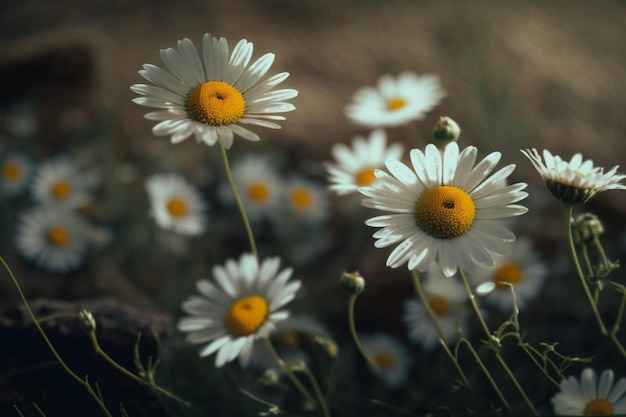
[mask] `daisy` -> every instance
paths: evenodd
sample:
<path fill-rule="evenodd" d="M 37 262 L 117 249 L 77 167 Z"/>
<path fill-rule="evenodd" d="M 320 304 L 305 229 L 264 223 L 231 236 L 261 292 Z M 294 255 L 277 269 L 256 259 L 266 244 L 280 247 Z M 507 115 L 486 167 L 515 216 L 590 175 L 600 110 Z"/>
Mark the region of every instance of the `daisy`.
<path fill-rule="evenodd" d="M 154 218 L 159 227 L 187 236 L 197 236 L 204 231 L 206 221 L 205 217 L 206 205 L 200 193 L 184 178 L 176 174 L 156 174 L 146 179 L 145 185 L 150 201 L 150 216 Z"/>
<path fill-rule="evenodd" d="M 275 58 L 274 54 L 266 53 L 250 65 L 254 45 L 243 38 L 236 44 L 231 55 L 226 39 L 218 39 L 209 34 L 204 34 L 201 50 L 199 54 L 192 41 L 186 38 L 178 42 L 178 50 L 171 48 L 160 50 L 161 58 L 170 72 L 150 64 L 145 64 L 138 74 L 155 85 L 135 84 L 131 88 L 134 92 L 143 96 L 132 99 L 136 104 L 160 109 L 145 115 L 146 119 L 158 121 L 152 132 L 157 136 L 171 136 L 171 143 L 178 143 L 193 135 L 211 147 L 219 141 L 226 149 L 232 145 L 235 134 L 251 141 L 260 141 L 259 136 L 241 125 L 253 125 L 276 129 L 281 127 L 275 122 L 286 118 L 276 114 L 295 110 L 295 105 L 286 102 L 299 94 L 295 89 L 272 90 L 289 76 L 287 71 L 265 78 Z"/>
<path fill-rule="evenodd" d="M 464 306 L 468 296 L 463 286 L 458 280 L 443 276 L 440 270 L 432 266 L 429 270 L 424 283 L 424 291 L 430 307 L 436 317 L 439 326 L 447 343 L 452 344 L 457 338 L 459 332 L 466 333 L 467 329 L 467 311 Z M 424 306 L 418 299 L 410 299 L 404 302 L 404 312 L 402 317 L 408 329 L 408 336 L 414 342 L 418 343 L 425 349 L 429 350 L 436 346 L 439 340 L 439 335 Z"/>
<path fill-rule="evenodd" d="M 0 191 L 6 195 L 16 195 L 23 191 L 27 186 L 33 170 L 33 165 L 29 159 L 20 153 L 13 153 L 8 155 L 4 158 L 0 167 Z"/>
<path fill-rule="evenodd" d="M 328 195 L 326 189 L 318 184 L 301 178 L 293 178 L 286 184 L 284 199 L 288 211 L 302 219 L 314 222 L 322 222 L 329 216 L 329 206 Z"/>
<path fill-rule="evenodd" d="M 15 238 L 16 247 L 24 257 L 35 262 L 39 266 L 52 272 L 64 273 L 79 266 L 85 256 L 91 228 L 85 220 L 73 211 L 61 206 L 41 206 L 22 214 L 18 220 Z"/>
<path fill-rule="evenodd" d="M 212 271 L 215 283 L 207 280 L 197 281 L 197 289 L 202 294 L 189 297 L 182 305 L 182 309 L 191 316 L 182 318 L 178 324 L 178 329 L 189 333 L 186 338 L 187 342 L 195 344 L 209 343 L 200 351 L 201 358 L 217 352 L 215 364 L 220 367 L 238 357 L 242 367 L 248 363 L 255 340 L 266 337 L 275 330 L 278 322 L 287 318 L 289 313 L 281 308 L 293 299 L 301 285 L 300 281 L 288 281 L 293 271 L 290 267 L 279 272 L 280 257 L 267 258 L 260 265 L 253 254 L 242 254 L 239 261 L 227 260 L 224 266 L 215 266 Z"/>
<path fill-rule="evenodd" d="M 244 157 L 233 164 L 232 172 L 233 178 L 239 192 L 242 202 L 251 221 L 257 221 L 263 218 L 273 219 L 277 218 L 282 202 L 282 191 L 283 185 L 278 173 L 268 158 L 252 155 Z M 229 188 L 227 196 L 228 200 L 233 200 L 232 192 Z"/>
<path fill-rule="evenodd" d="M 612 370 L 605 370 L 598 381 L 594 370 L 586 367 L 581 374 L 580 381 L 572 376 L 560 382 L 560 392 L 553 396 L 552 401 L 556 415 L 626 415 L 626 378 L 620 378 L 613 387 L 614 375 Z"/>
<path fill-rule="evenodd" d="M 380 127 L 393 127 L 402 125 L 414 120 L 422 120 L 426 113 L 436 106 L 445 94 L 439 82 L 439 78 L 434 75 L 425 75 L 419 76 L 413 72 L 405 71 L 396 78 L 389 75 L 384 75 L 379 79 L 377 88 L 371 87 L 364 87 L 356 92 L 351 103 L 347 106 L 345 111 L 348 118 L 356 124 L 371 128 Z"/>
<path fill-rule="evenodd" d="M 381 129 L 373 130 L 367 139 L 356 135 L 352 142 L 352 148 L 340 143 L 333 145 L 331 152 L 337 163 L 325 163 L 326 169 L 329 175 L 330 189 L 340 195 L 355 193 L 359 187 L 372 185 L 375 179 L 374 170 L 383 168 L 386 159 L 401 159 L 404 149 L 402 144 L 397 143 L 387 147 L 387 140 L 385 131 Z"/>
<path fill-rule="evenodd" d="M 548 270 L 544 263 L 539 259 L 538 255 L 533 249 L 530 239 L 522 237 L 507 248 L 507 252 L 503 257 L 498 258 L 494 267 L 484 268 L 479 268 L 471 277 L 473 283 L 479 286 L 487 282 L 495 284 L 492 291 L 484 297 L 486 303 L 497 307 L 504 312 L 511 312 L 513 308 L 513 295 L 509 284 L 513 286 L 517 307 L 523 310 L 527 303 L 536 297 L 541 289 Z"/>
<path fill-rule="evenodd" d="M 382 333 L 361 337 L 360 339 L 363 349 L 367 355 L 376 365 L 376 367 L 371 367 L 372 372 L 381 378 L 390 387 L 395 388 L 402 384 L 406 379 L 409 370 L 410 358 L 404 345 L 394 338 Z"/>
<path fill-rule="evenodd" d="M 514 204 L 527 196 L 525 182 L 506 186 L 501 182 L 513 172 L 515 164 L 508 165 L 487 178 L 501 157 L 500 152 L 493 152 L 476 165 L 477 149 L 471 145 L 460 152 L 457 142 L 448 145 L 442 154 L 434 144 L 427 145 L 424 152 L 414 148 L 410 154 L 413 170 L 397 160 L 388 160 L 385 165 L 391 174 L 376 169 L 377 186 L 359 188 L 360 192 L 368 197 L 362 201 L 362 205 L 392 213 L 368 219 L 366 225 L 383 228 L 373 235 L 376 247 L 385 247 L 401 242 L 387 258 L 387 265 L 395 269 L 408 261 L 408 268 L 424 271 L 433 260 L 438 259 L 445 276 L 455 275 L 458 266 L 470 271 L 476 265 L 495 265 L 494 254 L 504 254 L 504 243 L 514 241 L 516 235 L 493 220 L 520 215 L 527 211 L 526 207 Z"/>
<path fill-rule="evenodd" d="M 626 176 L 617 172 L 618 164 L 605 173 L 602 167 L 594 167 L 591 160 L 584 160 L 580 153 L 575 154 L 568 163 L 559 156 L 553 155 L 547 150 L 543 150 L 543 160 L 535 148 L 521 151 L 532 163 L 546 183 L 549 190 L 554 196 L 568 204 L 584 203 L 588 201 L 600 192 L 613 189 L 626 189 L 626 185 L 620 183 Z"/>
<path fill-rule="evenodd" d="M 78 208 L 86 202 L 89 198 L 91 186 L 90 180 L 80 167 L 73 160 L 66 156 L 62 155 L 53 158 L 46 161 L 39 166 L 35 172 L 32 187 L 33 198 L 40 204 L 57 204 L 72 208 Z"/>

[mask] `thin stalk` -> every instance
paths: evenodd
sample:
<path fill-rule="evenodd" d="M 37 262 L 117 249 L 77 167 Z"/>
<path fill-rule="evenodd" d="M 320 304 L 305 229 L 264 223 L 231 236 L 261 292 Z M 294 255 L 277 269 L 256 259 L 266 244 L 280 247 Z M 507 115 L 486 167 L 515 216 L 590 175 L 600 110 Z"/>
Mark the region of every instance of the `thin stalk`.
<path fill-rule="evenodd" d="M 355 325 L 354 314 L 354 308 L 355 304 L 358 294 L 352 294 L 349 299 L 348 314 L 349 325 L 351 334 L 355 344 L 360 353 L 364 357 L 367 362 L 373 369 L 377 369 L 378 365 L 370 358 L 363 348 L 358 336 Z"/>
<path fill-rule="evenodd" d="M 313 387 L 325 417 L 331 417 L 325 400 L 315 377 L 310 370 L 307 365 L 303 363 L 303 369 Z"/>

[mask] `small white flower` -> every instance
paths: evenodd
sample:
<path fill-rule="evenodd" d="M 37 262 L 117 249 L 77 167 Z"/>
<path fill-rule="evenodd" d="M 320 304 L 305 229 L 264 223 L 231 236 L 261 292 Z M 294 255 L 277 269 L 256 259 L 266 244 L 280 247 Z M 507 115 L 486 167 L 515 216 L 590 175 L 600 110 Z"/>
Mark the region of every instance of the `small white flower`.
<path fill-rule="evenodd" d="M 340 195 L 355 193 L 359 187 L 372 185 L 375 179 L 374 169 L 383 169 L 386 159 L 401 159 L 404 148 L 403 144 L 397 143 L 387 147 L 387 139 L 385 131 L 380 128 L 371 132 L 369 138 L 357 136 L 353 139 L 351 148 L 341 143 L 334 144 L 331 151 L 336 163 L 325 163 L 326 169 L 329 175 L 330 189 Z"/>
<path fill-rule="evenodd" d="M 184 178 L 176 174 L 156 174 L 148 178 L 145 182 L 145 187 L 150 200 L 150 209 L 149 213 L 160 227 L 187 236 L 196 236 L 204 232 L 206 220 L 206 205 L 200 193 Z"/>
<path fill-rule="evenodd" d="M 378 376 L 390 387 L 394 388 L 399 386 L 406 380 L 409 369 L 410 359 L 405 346 L 401 342 L 390 336 L 382 333 L 379 333 L 367 336 L 362 336 L 360 339 L 363 349 L 368 356 L 377 366 L 370 369 Z"/>
<path fill-rule="evenodd" d="M 40 267 L 53 272 L 64 273 L 76 268 L 81 264 L 86 253 L 91 227 L 85 220 L 73 211 L 61 206 L 41 206 L 21 215 L 18 221 L 15 238 L 16 247 L 24 257 L 35 262 Z"/>
<path fill-rule="evenodd" d="M 14 196 L 26 189 L 31 178 L 33 170 L 33 165 L 29 158 L 20 153 L 14 152 L 3 158 L 1 166 L 0 179 L 0 191 L 5 195 Z"/>
<path fill-rule="evenodd" d="M 283 183 L 277 171 L 273 166 L 271 160 L 265 157 L 254 155 L 247 155 L 234 163 L 232 169 L 233 178 L 243 204 L 251 221 L 258 221 L 264 218 L 277 221 L 282 202 L 283 190 Z M 229 201 L 235 201 L 231 190 L 229 189 L 224 191 Z"/>
<path fill-rule="evenodd" d="M 35 201 L 41 204 L 56 204 L 75 209 L 91 199 L 91 186 L 90 179 L 80 167 L 73 160 L 66 156 L 62 155 L 51 158 L 40 165 L 37 169 L 33 180 L 32 191 Z"/>
<path fill-rule="evenodd" d="M 326 188 L 314 182 L 300 178 L 291 178 L 285 187 L 284 201 L 288 212 L 303 220 L 307 220 L 313 222 L 321 222 L 327 219 L 329 214 L 329 203 L 328 194 Z"/>
<path fill-rule="evenodd" d="M 301 285 L 300 281 L 288 281 L 293 271 L 290 267 L 279 272 L 280 257 L 265 259 L 260 265 L 253 254 L 242 254 L 239 261 L 227 260 L 224 266 L 214 266 L 212 273 L 215 283 L 207 280 L 197 281 L 197 288 L 201 295 L 190 296 L 182 305 L 182 309 L 191 316 L 182 318 L 178 324 L 178 329 L 188 333 L 185 340 L 194 344 L 206 344 L 199 353 L 201 357 L 217 352 L 215 363 L 218 368 L 238 357 L 242 366 L 248 364 L 255 340 L 266 337 L 275 330 L 278 322 L 287 318 L 290 312 L 280 309 L 294 298 Z"/>
<path fill-rule="evenodd" d="M 434 75 L 425 75 L 419 76 L 413 72 L 405 71 L 396 78 L 389 75 L 383 75 L 379 80 L 377 88 L 373 87 L 363 87 L 354 94 L 353 101 L 346 108 L 346 114 L 349 119 L 356 124 L 371 128 L 378 127 L 392 127 L 402 125 L 414 120 L 421 120 L 425 114 L 438 104 L 445 94 L 439 83 L 439 78 Z"/>
<path fill-rule="evenodd" d="M 586 367 L 581 374 L 580 381 L 572 376 L 560 382 L 560 392 L 553 396 L 552 401 L 556 415 L 622 415 L 626 414 L 626 378 L 620 378 L 614 386 L 614 374 L 612 370 L 608 369 L 601 374 L 599 381 L 594 370 Z"/>

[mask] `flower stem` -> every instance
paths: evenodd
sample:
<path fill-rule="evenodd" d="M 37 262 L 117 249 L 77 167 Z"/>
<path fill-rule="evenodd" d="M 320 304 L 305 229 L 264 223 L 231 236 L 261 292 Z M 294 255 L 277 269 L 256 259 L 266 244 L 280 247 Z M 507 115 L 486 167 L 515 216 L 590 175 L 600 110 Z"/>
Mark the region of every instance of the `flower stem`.
<path fill-rule="evenodd" d="M 239 210 L 245 227 L 251 249 L 252 252 L 258 261 L 258 252 L 257 250 L 253 232 L 246 212 L 242 202 L 232 175 L 232 174 L 228 160 L 226 148 L 222 145 L 220 145 L 224 163 L 225 169 L 229 183 L 233 191 L 237 204 Z"/>
<path fill-rule="evenodd" d="M 331 417 L 325 400 L 315 377 L 307 365 L 303 363 L 303 369 L 305 373 L 309 379 L 313 387 L 325 417 Z"/>
<path fill-rule="evenodd" d="M 378 365 L 369 357 L 363 348 L 356 331 L 354 316 L 354 308 L 355 304 L 358 294 L 352 294 L 349 301 L 348 312 L 348 316 L 350 331 L 355 344 L 357 348 L 367 362 L 372 368 L 377 369 Z"/>

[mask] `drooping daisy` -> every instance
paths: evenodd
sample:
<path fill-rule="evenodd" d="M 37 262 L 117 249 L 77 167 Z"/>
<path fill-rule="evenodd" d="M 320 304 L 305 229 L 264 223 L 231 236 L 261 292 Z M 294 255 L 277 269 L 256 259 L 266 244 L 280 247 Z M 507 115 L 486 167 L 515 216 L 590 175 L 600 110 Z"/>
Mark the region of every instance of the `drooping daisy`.
<path fill-rule="evenodd" d="M 91 227 L 84 219 L 73 211 L 63 206 L 53 205 L 55 206 L 41 206 L 22 214 L 19 219 L 16 227 L 15 242 L 17 248 L 24 257 L 35 262 L 40 267 L 53 272 L 62 273 L 67 272 L 79 266 L 83 260 L 86 253 L 90 237 Z"/>
<path fill-rule="evenodd" d="M 429 305 L 436 317 L 439 326 L 447 343 L 452 345 L 457 338 L 459 331 L 466 334 L 467 328 L 467 311 L 465 304 L 468 298 L 468 294 L 460 281 L 451 277 L 442 276 L 441 271 L 433 266 L 428 271 L 423 287 Z M 425 307 L 419 299 L 415 298 L 405 301 L 404 306 L 403 320 L 408 328 L 408 336 L 414 342 L 419 344 L 425 349 L 431 349 L 438 344 L 439 338 L 435 325 L 429 317 Z"/>
<path fill-rule="evenodd" d="M 300 178 L 293 178 L 287 182 L 285 189 L 284 200 L 288 211 L 303 220 L 314 222 L 321 222 L 327 219 L 329 212 L 329 202 L 326 188 L 314 182 Z"/>
<path fill-rule="evenodd" d="M 27 157 L 20 153 L 15 152 L 8 155 L 2 160 L 1 171 L 0 191 L 3 194 L 13 196 L 23 191 L 27 187 L 33 171 L 33 164 Z"/>
<path fill-rule="evenodd" d="M 379 79 L 377 87 L 364 87 L 356 92 L 351 103 L 346 108 L 346 115 L 353 123 L 371 128 L 380 127 L 393 127 L 405 124 L 411 121 L 422 119 L 426 113 L 436 106 L 445 95 L 436 75 L 425 75 L 419 76 L 411 71 L 405 71 L 396 78 L 389 75 L 384 75 Z"/>
<path fill-rule="evenodd" d="M 32 187 L 33 198 L 40 204 L 52 204 L 63 205 L 70 208 L 77 208 L 89 200 L 91 192 L 91 184 L 90 179 L 75 161 L 69 157 L 64 155 L 60 155 L 52 158 L 42 163 L 35 172 Z"/>
<path fill-rule="evenodd" d="M 132 99 L 137 104 L 160 109 L 145 115 L 146 119 L 158 121 L 152 132 L 158 136 L 171 136 L 171 143 L 178 143 L 193 135 L 200 141 L 212 146 L 219 141 L 226 148 L 230 148 L 235 134 L 253 142 L 260 140 L 259 136 L 241 125 L 253 125 L 276 129 L 281 127 L 275 122 L 286 118 L 277 114 L 294 110 L 295 106 L 287 101 L 297 96 L 298 92 L 293 89 L 272 90 L 289 76 L 287 71 L 265 78 L 275 58 L 274 54 L 268 52 L 252 63 L 253 44 L 244 39 L 237 43 L 231 54 L 226 39 L 218 39 L 209 34 L 204 34 L 200 55 L 191 39 L 178 40 L 178 50 L 171 48 L 160 50 L 161 58 L 170 72 L 150 64 L 145 64 L 139 74 L 154 85 L 136 84 L 131 87 L 134 92 L 143 96 Z"/>
<path fill-rule="evenodd" d="M 486 303 L 496 306 L 505 313 L 511 313 L 513 309 L 513 295 L 510 287 L 504 283 L 512 285 L 517 305 L 520 310 L 524 308 L 528 302 L 535 298 L 541 289 L 548 271 L 546 266 L 539 258 L 538 254 L 534 250 L 530 239 L 523 237 L 516 240 L 512 245 L 507 247 L 507 252 L 504 256 L 497 259 L 494 267 L 479 268 L 471 276 L 471 280 L 476 286 L 488 282 L 495 284 L 492 291 L 484 297 Z"/>
<path fill-rule="evenodd" d="M 282 202 L 282 195 L 283 183 L 278 173 L 268 158 L 256 155 L 248 155 L 235 162 L 232 168 L 232 174 L 242 202 L 251 221 L 257 221 L 263 218 L 274 219 L 278 217 Z M 228 189 L 225 192 L 229 200 L 234 200 L 232 190 Z"/>
<path fill-rule="evenodd" d="M 619 165 L 615 166 L 605 173 L 603 167 L 593 167 L 593 160 L 584 160 L 580 153 L 575 154 L 568 163 L 559 156 L 553 155 L 547 150 L 543 150 L 543 160 L 535 148 L 521 151 L 532 163 L 546 183 L 549 190 L 554 196 L 568 204 L 584 203 L 588 201 L 600 192 L 613 189 L 626 189 L 626 185 L 619 182 L 626 178 L 626 175 L 616 173 Z"/>
<path fill-rule="evenodd" d="M 178 329 L 189 334 L 185 337 L 189 343 L 198 344 L 208 343 L 200 352 L 200 356 L 208 356 L 217 351 L 215 364 L 218 368 L 238 357 L 242 367 L 248 363 L 255 340 L 267 336 L 276 329 L 276 323 L 289 317 L 288 311 L 279 310 L 293 299 L 301 285 L 300 281 L 288 281 L 293 271 L 290 267 L 279 272 L 280 257 L 267 258 L 260 265 L 253 254 L 242 254 L 239 261 L 227 260 L 224 266 L 215 266 L 212 271 L 215 283 L 207 280 L 197 281 L 197 288 L 201 295 L 190 296 L 182 305 L 182 309 L 191 316 L 182 318 L 178 324 Z"/>
<path fill-rule="evenodd" d="M 626 378 L 620 378 L 614 386 L 614 374 L 612 370 L 608 369 L 603 372 L 598 382 L 594 369 L 586 368 L 581 373 L 580 381 L 572 376 L 561 381 L 559 393 L 552 397 L 552 402 L 554 406 L 554 412 L 558 415 L 626 415 Z"/>
<path fill-rule="evenodd" d="M 363 349 L 368 356 L 376 365 L 376 367 L 371 367 L 372 372 L 381 378 L 391 388 L 397 387 L 405 381 L 409 370 L 410 358 L 405 346 L 396 339 L 383 333 L 377 333 L 372 335 L 362 336 L 360 339 Z"/>
<path fill-rule="evenodd" d="M 145 185 L 150 201 L 150 214 L 161 228 L 174 231 L 180 234 L 188 236 L 196 236 L 204 232 L 206 221 L 206 205 L 200 193 L 184 178 L 176 174 L 156 174 L 146 179 Z"/>
<path fill-rule="evenodd" d="M 371 198 L 362 200 L 363 205 L 392 213 L 369 219 L 366 224 L 373 227 L 382 227 L 372 236 L 378 239 L 374 245 L 380 248 L 400 243 L 387 258 L 387 265 L 395 269 L 408 261 L 408 268 L 423 271 L 437 258 L 446 277 L 455 275 L 458 265 L 470 272 L 476 265 L 495 265 L 494 254 L 504 254 L 504 243 L 514 241 L 516 235 L 493 220 L 520 215 L 527 211 L 526 207 L 514 204 L 527 196 L 525 182 L 504 186 L 502 181 L 513 172 L 515 165 L 511 163 L 488 177 L 501 157 L 499 152 L 492 152 L 474 167 L 478 150 L 471 145 L 460 152 L 457 143 L 453 142 L 446 147 L 443 154 L 432 144 L 427 145 L 425 151 L 413 149 L 410 154 L 413 170 L 397 160 L 388 160 L 385 165 L 391 174 L 376 169 L 377 186 L 359 188 L 359 192 Z"/>
<path fill-rule="evenodd" d="M 355 193 L 359 187 L 371 185 L 375 179 L 374 170 L 384 168 L 384 164 L 387 159 L 401 159 L 404 148 L 402 144 L 397 143 L 387 147 L 387 139 L 385 131 L 380 128 L 371 132 L 369 138 L 357 136 L 352 140 L 352 149 L 345 144 L 339 143 L 333 145 L 331 151 L 336 163 L 325 163 L 326 169 L 329 175 L 330 189 L 340 195 Z"/>

